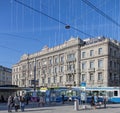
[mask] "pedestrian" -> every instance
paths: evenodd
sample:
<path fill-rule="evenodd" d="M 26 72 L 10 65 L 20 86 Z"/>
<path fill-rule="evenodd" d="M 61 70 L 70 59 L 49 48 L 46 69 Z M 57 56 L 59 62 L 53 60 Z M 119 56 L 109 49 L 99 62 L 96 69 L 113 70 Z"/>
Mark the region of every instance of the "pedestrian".
<path fill-rule="evenodd" d="M 106 108 L 107 100 L 106 95 L 103 99 L 104 108 Z"/>
<path fill-rule="evenodd" d="M 8 112 L 12 112 L 12 97 L 10 95 L 8 98 Z"/>
<path fill-rule="evenodd" d="M 44 106 L 45 102 L 45 100 L 43 96 L 40 96 L 39 101 L 39 106 Z"/>
<path fill-rule="evenodd" d="M 93 95 L 91 98 L 91 107 L 95 106 L 94 97 Z"/>
<path fill-rule="evenodd" d="M 20 96 L 20 106 L 22 113 L 24 111 L 25 105 L 25 97 L 24 96 Z"/>
<path fill-rule="evenodd" d="M 64 104 L 64 94 L 62 94 L 62 104 Z"/>
<path fill-rule="evenodd" d="M 96 109 L 96 106 L 98 102 L 98 96 L 94 95 L 94 109 Z"/>
<path fill-rule="evenodd" d="M 30 96 L 27 94 L 25 98 L 26 102 L 26 106 L 27 105 L 29 104 L 29 100 Z"/>
<path fill-rule="evenodd" d="M 1 95 L 1 102 L 4 102 L 4 97 L 5 96 Z"/>
<path fill-rule="evenodd" d="M 16 95 L 13 100 L 14 100 L 15 111 L 17 112 L 20 107 L 20 98 Z"/>

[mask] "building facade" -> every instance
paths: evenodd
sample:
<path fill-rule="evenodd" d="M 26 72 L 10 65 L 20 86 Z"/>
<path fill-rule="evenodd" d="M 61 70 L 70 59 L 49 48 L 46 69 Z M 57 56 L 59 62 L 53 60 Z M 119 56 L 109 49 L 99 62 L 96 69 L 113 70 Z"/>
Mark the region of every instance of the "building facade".
<path fill-rule="evenodd" d="M 12 67 L 12 84 L 17 85 L 21 87 L 30 87 L 34 85 L 34 81 L 36 81 L 38 87 L 39 86 L 45 86 L 49 87 L 62 86 L 80 86 L 81 83 L 85 82 L 87 86 L 93 87 L 96 86 L 119 86 L 120 82 L 119 77 L 120 79 L 120 63 L 119 59 L 120 57 L 119 53 L 120 49 L 120 43 L 114 40 L 109 39 L 104 37 L 98 37 L 96 38 L 91 38 L 83 40 L 79 38 L 72 38 L 64 43 L 64 44 L 51 48 L 49 48 L 46 46 L 39 52 L 32 54 L 24 54 L 21 58 L 19 62 Z"/>
<path fill-rule="evenodd" d="M 12 69 L 6 67 L 0 66 L 0 85 L 12 85 Z"/>

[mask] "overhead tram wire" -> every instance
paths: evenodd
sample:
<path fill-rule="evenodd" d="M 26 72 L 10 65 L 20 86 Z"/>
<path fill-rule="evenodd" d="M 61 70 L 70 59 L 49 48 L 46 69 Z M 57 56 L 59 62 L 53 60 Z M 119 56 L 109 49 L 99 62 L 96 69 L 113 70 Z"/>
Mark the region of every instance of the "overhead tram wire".
<path fill-rule="evenodd" d="M 7 35 L 12 37 L 13 38 L 20 38 L 25 40 L 29 40 L 40 41 L 39 39 L 34 38 L 30 38 L 19 35 L 15 34 L 7 33 L 0 33 L 0 35 Z"/>
<path fill-rule="evenodd" d="M 32 10 L 45 16 L 53 20 L 62 24 L 66 26 L 70 26 L 71 29 L 72 27 L 72 29 L 77 31 L 85 35 L 91 37 L 95 37 L 91 35 L 80 30 L 79 29 L 69 25 L 51 16 L 50 16 L 47 14 L 32 7 L 24 3 L 17 0 L 13 0 L 16 2 L 20 4 L 20 5 L 24 5 L 23 6 L 28 8 Z"/>
<path fill-rule="evenodd" d="M 19 53 L 24 53 L 20 50 L 17 50 L 3 45 L 0 45 L 0 48 L 3 48 L 11 50 Z"/>
<path fill-rule="evenodd" d="M 101 10 L 91 3 L 90 1 L 86 0 L 80 0 L 82 1 L 87 5 L 93 9 L 98 13 L 113 23 L 119 27 L 120 27 L 120 24 L 113 19 L 109 16 L 106 14 Z"/>

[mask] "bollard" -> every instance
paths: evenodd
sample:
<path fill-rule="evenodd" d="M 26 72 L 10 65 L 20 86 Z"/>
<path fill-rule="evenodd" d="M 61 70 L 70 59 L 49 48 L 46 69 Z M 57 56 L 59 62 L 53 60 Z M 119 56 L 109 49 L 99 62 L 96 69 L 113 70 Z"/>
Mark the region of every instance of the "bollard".
<path fill-rule="evenodd" d="M 74 110 L 76 110 L 77 111 L 79 107 L 79 104 L 78 99 L 75 99 L 74 102 Z"/>

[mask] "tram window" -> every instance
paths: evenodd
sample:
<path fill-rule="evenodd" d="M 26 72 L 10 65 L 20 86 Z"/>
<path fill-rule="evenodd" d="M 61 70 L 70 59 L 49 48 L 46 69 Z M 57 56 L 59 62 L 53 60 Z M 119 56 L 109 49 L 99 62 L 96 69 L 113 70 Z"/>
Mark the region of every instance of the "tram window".
<path fill-rule="evenodd" d="M 113 92 L 112 91 L 108 91 L 107 94 L 108 97 L 113 97 Z"/>
<path fill-rule="evenodd" d="M 118 91 L 114 91 L 114 96 L 118 96 Z"/>
<path fill-rule="evenodd" d="M 106 94 L 106 92 L 104 91 L 100 91 L 99 94 L 99 96 L 105 96 Z"/>
<path fill-rule="evenodd" d="M 71 92 L 73 93 L 73 96 L 76 96 L 76 91 Z"/>
<path fill-rule="evenodd" d="M 93 92 L 89 91 L 87 91 L 86 94 L 88 96 L 92 96 L 93 94 Z"/>

